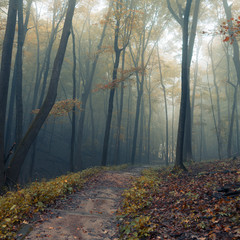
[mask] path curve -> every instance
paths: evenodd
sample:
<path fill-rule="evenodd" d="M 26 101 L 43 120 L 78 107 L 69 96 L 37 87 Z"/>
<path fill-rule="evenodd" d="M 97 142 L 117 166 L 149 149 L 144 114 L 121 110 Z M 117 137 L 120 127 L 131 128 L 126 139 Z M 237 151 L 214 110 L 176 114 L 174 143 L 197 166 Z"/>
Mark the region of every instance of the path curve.
<path fill-rule="evenodd" d="M 117 230 L 116 211 L 118 208 L 121 201 L 121 196 L 124 190 L 128 188 L 133 178 L 139 176 L 141 171 L 144 168 L 134 168 L 134 169 L 122 171 L 107 171 L 99 174 L 94 177 L 86 184 L 82 190 L 74 194 L 68 195 L 66 199 L 58 200 L 55 205 L 47 210 L 48 214 L 43 215 L 41 221 L 37 221 L 34 223 L 30 232 L 24 239 L 67 240 L 73 240 L 77 239 L 86 240 L 112 240 L 117 239 Z"/>

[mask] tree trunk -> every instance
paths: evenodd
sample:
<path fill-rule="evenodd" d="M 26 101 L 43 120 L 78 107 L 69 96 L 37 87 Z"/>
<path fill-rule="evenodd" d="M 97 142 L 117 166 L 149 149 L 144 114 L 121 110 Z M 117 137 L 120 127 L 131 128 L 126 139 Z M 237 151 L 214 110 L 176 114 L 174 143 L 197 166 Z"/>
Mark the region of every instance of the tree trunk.
<path fill-rule="evenodd" d="M 18 50 L 15 59 L 14 68 L 11 86 L 10 96 L 8 108 L 8 115 L 6 124 L 5 139 L 5 151 L 6 151 L 10 148 L 14 141 L 13 138 L 12 129 L 13 125 L 14 107 L 15 102 L 16 90 L 17 66 L 18 60 L 17 62 L 18 57 L 18 53 L 19 55 Z M 28 29 L 27 29 L 31 10 L 32 0 L 29 0 L 27 3 L 25 20 L 23 28 L 24 33 L 23 34 L 23 43 L 24 45 L 26 34 Z"/>
<path fill-rule="evenodd" d="M 8 12 L 6 29 L 3 42 L 2 51 L 1 67 L 0 76 L 0 101 L 1 105 L 0 110 L 0 187 L 4 185 L 4 163 L 5 162 L 4 145 L 5 121 L 6 115 L 7 97 L 9 84 L 9 80 L 11 67 L 12 53 L 16 22 L 16 17 L 18 5 L 18 0 L 9 0 L 9 7 Z"/>
<path fill-rule="evenodd" d="M 17 54 L 16 61 L 17 59 L 16 68 L 17 68 L 16 73 L 16 134 L 16 146 L 18 145 L 22 137 L 23 125 L 23 112 L 22 91 L 22 57 L 24 36 L 23 19 L 23 0 L 19 0 L 18 3 L 18 37 Z"/>
<path fill-rule="evenodd" d="M 187 0 L 185 11 L 184 13 L 183 28 L 182 34 L 183 34 L 182 58 L 182 66 L 181 81 L 182 85 L 181 90 L 181 97 L 180 112 L 179 116 L 178 133 L 177 139 L 176 156 L 175 167 L 176 169 L 181 168 L 179 169 L 187 170 L 186 169 L 183 163 L 183 151 L 184 139 L 185 125 L 187 106 L 187 96 L 189 88 L 189 74 L 188 53 L 188 31 L 189 15 L 191 7 L 192 1 L 193 0 Z"/>
<path fill-rule="evenodd" d="M 84 121 L 85 121 L 86 106 L 89 94 L 90 93 L 93 80 L 97 64 L 99 58 L 99 54 L 96 54 L 96 56 L 92 64 L 90 76 L 86 83 L 84 87 L 84 91 L 82 94 L 81 100 L 82 104 L 81 107 L 83 110 L 80 115 L 78 126 L 78 136 L 77 140 L 78 148 L 77 155 L 79 168 L 81 168 L 82 164 L 82 146 Z M 111 1 L 107 15 L 105 24 L 104 25 L 99 43 L 97 48 L 97 52 L 101 50 L 106 31 L 107 27 L 107 25 L 110 15 L 112 3 L 112 1 Z"/>
<path fill-rule="evenodd" d="M 125 60 L 125 49 L 123 50 L 122 59 L 122 74 L 121 76 L 122 80 L 121 84 L 120 99 L 119 117 L 118 118 L 117 135 L 116 143 L 115 156 L 115 164 L 119 164 L 120 152 L 121 134 L 121 126 L 122 116 L 123 108 L 124 90 L 124 81 L 123 79 L 124 75 L 123 75 Z"/>
<path fill-rule="evenodd" d="M 73 106 L 72 113 L 72 124 L 71 141 L 70 159 L 70 171 L 74 172 L 74 160 L 75 142 L 75 131 L 76 119 L 75 106 Z M 75 36 L 74 31 L 72 26 L 71 31 L 72 35 L 73 53 L 73 66 L 72 73 L 73 83 L 73 87 L 72 98 L 75 99 L 76 99 L 76 53 L 75 40 Z"/>
<path fill-rule="evenodd" d="M 228 136 L 227 151 L 227 155 L 229 159 L 232 155 L 232 144 L 233 128 L 234 122 L 236 109 L 237 101 L 237 97 L 238 85 L 234 86 L 232 83 L 232 85 L 234 88 L 234 94 L 232 110 L 230 125 L 229 130 Z"/>
<path fill-rule="evenodd" d="M 217 126 L 215 114 L 214 109 L 213 103 L 212 94 L 211 90 L 208 76 L 207 75 L 208 81 L 209 91 L 211 104 L 212 112 L 214 123 L 216 134 L 218 146 L 218 155 L 220 161 L 221 159 L 221 149 L 220 138 Z"/>
<path fill-rule="evenodd" d="M 107 160 L 107 156 L 109 139 L 111 124 L 113 108 L 113 104 L 115 89 L 116 85 L 114 83 L 117 79 L 117 72 L 119 64 L 120 56 L 121 52 L 118 47 L 118 36 L 119 32 L 116 34 L 115 32 L 115 42 L 114 46 L 115 52 L 115 59 L 113 72 L 112 76 L 112 80 L 113 85 L 110 91 L 110 94 L 108 104 L 108 110 L 106 124 L 104 138 L 103 144 L 102 159 L 102 163 L 101 161 L 102 166 L 106 166 Z M 119 25 L 115 27 L 119 30 Z"/>
<path fill-rule="evenodd" d="M 213 57 L 212 46 L 213 42 L 212 41 L 209 45 L 208 50 L 211 60 L 212 71 L 213 75 L 213 80 L 216 93 L 217 99 L 217 122 L 216 120 L 217 126 L 216 124 L 218 139 L 218 148 L 220 160 L 221 160 L 222 156 L 222 144 L 221 127 L 222 127 L 221 120 L 221 116 L 220 101 L 219 90 L 217 85 L 216 68 L 214 65 Z"/>
<path fill-rule="evenodd" d="M 165 128 L 166 134 L 165 132 L 166 140 L 165 138 L 166 143 L 165 156 L 165 161 L 167 167 L 169 165 L 168 154 L 169 150 L 168 148 L 169 142 L 168 137 L 169 139 L 168 134 L 168 111 L 167 102 L 166 89 L 164 84 L 163 81 L 162 71 L 160 59 L 159 50 L 158 51 L 158 63 L 160 74 L 160 82 L 163 90 L 164 96 L 165 115 L 166 129 Z"/>
<path fill-rule="evenodd" d="M 52 74 L 47 95 L 43 104 L 24 137 L 19 144 L 17 149 L 13 157 L 10 162 L 9 168 L 7 170 L 7 178 L 6 185 L 12 185 L 16 184 L 19 176 L 20 171 L 25 159 L 30 147 L 37 136 L 41 128 L 53 106 L 57 95 L 57 89 L 62 65 L 67 45 L 68 40 L 70 33 L 70 29 L 72 24 L 72 20 L 74 12 L 76 0 L 69 0 L 69 3 L 64 25 L 62 35 L 59 46 L 53 66 Z"/>

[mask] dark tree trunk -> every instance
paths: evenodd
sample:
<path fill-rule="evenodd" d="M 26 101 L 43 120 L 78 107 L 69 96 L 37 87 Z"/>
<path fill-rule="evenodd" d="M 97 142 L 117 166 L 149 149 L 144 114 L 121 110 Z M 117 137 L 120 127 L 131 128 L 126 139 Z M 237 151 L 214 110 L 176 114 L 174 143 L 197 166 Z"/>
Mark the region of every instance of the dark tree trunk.
<path fill-rule="evenodd" d="M 166 134 L 165 132 L 166 140 L 165 138 L 166 143 L 165 156 L 165 161 L 167 167 L 169 164 L 168 156 L 169 148 L 168 149 L 169 142 L 168 137 L 169 139 L 168 134 L 168 112 L 166 90 L 165 86 L 163 82 L 162 70 L 161 65 L 159 51 L 158 52 L 158 63 L 160 74 L 160 82 L 163 90 L 164 96 L 165 115 L 166 129 L 165 128 Z"/>
<path fill-rule="evenodd" d="M 18 0 L 9 0 L 9 8 L 8 12 L 6 29 L 4 38 L 3 42 L 2 51 L 1 65 L 0 76 L 0 101 L 1 105 L 0 110 L 0 187 L 4 185 L 4 165 L 5 161 L 4 146 L 5 121 L 6 116 L 7 96 L 9 84 L 9 80 L 11 67 L 12 53 L 14 37 L 15 33 L 16 19 L 18 4 Z"/>
<path fill-rule="evenodd" d="M 198 18 L 199 8 L 201 0 L 196 0 L 195 4 L 192 23 L 190 36 L 189 39 L 189 45 L 187 41 L 187 47 L 186 51 L 188 51 L 187 67 L 188 77 L 187 75 L 188 83 L 186 95 L 186 114 L 185 118 L 184 137 L 184 144 L 183 155 L 184 153 L 183 160 L 186 161 L 191 161 L 192 159 L 192 125 L 191 114 L 190 93 L 190 87 L 189 83 L 190 75 L 190 68 L 193 50 L 195 40 Z M 178 4 L 178 6 L 179 14 L 176 14 L 172 8 L 171 4 L 169 0 L 167 0 L 168 8 L 171 13 L 177 22 L 179 23 L 182 28 L 183 33 L 188 35 L 188 29 L 184 31 L 184 25 L 185 13 L 183 17 L 182 12 L 183 11 L 180 4 Z M 183 42 L 185 37 L 183 34 L 183 36 Z M 190 4 L 191 5 L 192 4 L 192 0 Z M 186 14 L 186 10 L 185 8 L 185 12 Z"/>
<path fill-rule="evenodd" d="M 116 33 L 115 34 L 115 42 L 114 46 L 115 52 L 115 59 L 113 73 L 112 75 L 113 85 L 110 91 L 110 94 L 108 104 L 108 110 L 106 124 L 104 138 L 103 144 L 102 159 L 102 163 L 101 161 L 102 166 L 106 166 L 107 161 L 107 157 L 109 140 L 111 124 L 113 108 L 113 102 L 114 98 L 115 88 L 116 87 L 115 82 L 117 79 L 117 72 L 119 64 L 120 56 L 121 52 L 119 48 L 118 47 L 118 40 L 119 32 Z M 119 30 L 119 25 L 115 28 Z"/>
<path fill-rule="evenodd" d="M 237 98 L 237 92 L 238 86 L 240 83 L 240 68 L 239 47 L 238 42 L 234 35 L 232 31 L 233 27 L 232 19 L 231 6 L 229 6 L 227 0 L 223 0 L 223 4 L 225 12 L 228 22 L 228 31 L 229 35 L 233 38 L 233 44 L 232 42 L 233 50 L 233 60 L 237 76 L 237 84 L 235 87 L 234 96 L 234 100 L 233 104 L 231 120 L 230 125 L 228 140 L 228 144 L 227 151 L 229 157 L 231 154 L 231 142 L 232 136 L 233 122 L 234 120 L 233 119 L 235 111 Z M 239 145 L 238 143 L 238 147 L 239 149 Z M 238 138 L 237 141 L 239 141 Z"/>
<path fill-rule="evenodd" d="M 19 57 L 19 53 L 18 50 L 15 58 L 14 69 L 11 86 L 10 97 L 8 108 L 8 118 L 7 116 L 8 121 L 6 122 L 5 141 L 5 151 L 7 151 L 13 143 L 14 142 L 13 137 L 12 131 L 13 125 L 13 119 L 14 113 L 13 115 L 14 109 L 15 99 L 16 94 L 16 89 L 17 69 L 17 65 Z M 24 43 L 27 31 L 28 24 L 30 15 L 31 6 L 32 4 L 32 0 L 29 0 L 27 4 L 25 20 L 23 28 L 24 33 L 23 34 L 23 45 Z"/>
<path fill-rule="evenodd" d="M 229 129 L 228 137 L 227 150 L 227 155 L 229 159 L 232 155 L 232 144 L 233 128 L 234 122 L 236 109 L 237 101 L 237 97 L 238 85 L 236 85 L 236 86 L 232 84 L 232 85 L 234 88 L 233 107 L 232 105 L 232 109 L 231 118 Z"/>
<path fill-rule="evenodd" d="M 187 170 L 186 169 L 183 163 L 183 151 L 184 139 L 185 125 L 187 106 L 187 96 L 189 89 L 189 74 L 188 53 L 188 31 L 189 15 L 191 7 L 192 1 L 193 0 L 187 0 L 186 6 L 184 14 L 182 34 L 183 34 L 182 58 L 182 66 L 181 81 L 182 85 L 181 90 L 181 98 L 180 111 L 178 129 L 177 141 L 176 154 L 175 168 L 179 168 L 185 170 Z"/>
<path fill-rule="evenodd" d="M 140 114 L 140 121 L 139 136 L 139 142 L 138 157 L 138 163 L 142 163 L 142 157 L 144 156 L 142 156 L 144 152 L 143 149 L 143 145 L 144 129 L 144 99 L 142 98 Z"/>
<path fill-rule="evenodd" d="M 41 128 L 53 106 L 57 95 L 57 89 L 62 65 L 67 45 L 68 40 L 70 33 L 70 29 L 72 24 L 72 20 L 74 12 L 76 0 L 69 0 L 69 3 L 64 25 L 62 35 L 59 46 L 53 66 L 52 74 L 48 91 L 47 95 L 43 104 L 39 112 L 36 116 L 28 130 L 26 134 L 19 144 L 17 149 L 13 157 L 7 170 L 7 180 L 6 185 L 13 185 L 17 182 L 21 168 L 23 164 L 30 147 L 37 136 Z"/>
<path fill-rule="evenodd" d="M 122 59 L 122 74 L 121 76 L 122 80 L 121 84 L 120 99 L 119 115 L 118 118 L 117 135 L 116 141 L 115 156 L 115 164 L 119 164 L 120 152 L 121 134 L 121 124 L 122 118 L 123 106 L 124 88 L 124 82 L 123 77 L 125 76 L 123 75 L 125 60 L 125 49 L 123 50 Z"/>
<path fill-rule="evenodd" d="M 129 40 L 131 32 L 131 30 L 129 35 L 127 35 L 127 41 L 123 43 L 123 46 L 120 50 L 119 45 L 120 24 L 120 20 L 122 12 L 122 1 L 116 3 L 116 7 L 117 13 L 116 20 L 114 35 L 114 47 L 115 57 L 113 70 L 112 77 L 112 87 L 111 87 L 109 99 L 108 104 L 108 108 L 106 124 L 104 137 L 102 155 L 102 160 L 101 162 L 102 166 L 106 166 L 107 161 L 107 157 L 109 140 L 111 125 L 112 116 L 113 108 L 113 103 L 114 99 L 115 89 L 117 86 L 117 81 L 116 83 L 117 78 L 117 74 L 119 65 L 121 52 L 126 48 L 129 42 Z"/>
<path fill-rule="evenodd" d="M 19 0 L 18 3 L 18 38 L 17 53 L 16 62 L 17 60 L 16 67 L 16 133 L 15 131 L 16 146 L 18 145 L 22 137 L 23 131 L 23 112 L 22 91 L 22 57 L 24 36 L 23 19 L 23 0 Z"/>
<path fill-rule="evenodd" d="M 70 171 L 74 171 L 74 160 L 75 142 L 76 120 L 75 106 L 73 106 L 72 113 L 72 124 L 71 141 L 70 159 Z M 73 89 L 72 98 L 75 99 L 76 97 L 76 53 L 75 40 L 75 36 L 73 28 L 73 26 L 71 30 L 72 35 L 73 53 L 73 67 L 72 71 L 73 85 Z"/>

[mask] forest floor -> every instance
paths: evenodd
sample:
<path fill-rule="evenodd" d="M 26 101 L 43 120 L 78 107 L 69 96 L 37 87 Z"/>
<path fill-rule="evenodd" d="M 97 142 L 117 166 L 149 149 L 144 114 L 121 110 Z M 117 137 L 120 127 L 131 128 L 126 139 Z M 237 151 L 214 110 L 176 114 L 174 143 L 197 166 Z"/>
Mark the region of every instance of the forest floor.
<path fill-rule="evenodd" d="M 159 239 L 178 240 L 188 239 L 201 240 L 235 240 L 240 239 L 240 158 L 234 158 L 222 161 L 218 161 L 195 163 L 187 166 L 188 172 L 184 172 L 172 173 L 171 168 L 161 169 L 148 169 L 143 171 L 141 176 L 134 181 L 131 188 L 124 192 L 124 197 L 122 201 L 121 208 L 117 211 L 121 221 L 120 225 L 121 239 L 133 240 L 142 239 L 148 239 L 155 240 Z"/>
<path fill-rule="evenodd" d="M 143 167 L 113 171 L 101 171 L 88 180 L 82 189 L 61 199 L 49 206 L 37 215 L 34 220 L 19 232 L 19 239 L 47 239 L 70 240 L 74 239 L 99 240 L 115 240 L 119 239 L 133 240 L 148 239 L 155 240 L 159 239 L 178 240 L 186 239 L 205 240 L 233 240 L 240 239 L 240 158 L 226 160 L 192 164 L 187 166 L 188 172 L 173 173 L 170 168 L 151 168 Z"/>
<path fill-rule="evenodd" d="M 117 225 L 116 212 L 121 201 L 123 191 L 129 187 L 134 179 L 139 176 L 143 168 L 135 168 L 122 171 L 109 171 L 101 172 L 89 180 L 80 191 L 65 197 L 67 198 L 57 200 L 54 204 L 35 216 L 35 220 L 31 224 L 27 224 L 19 233 L 19 237 L 16 239 L 47 239 L 70 240 L 74 239 L 99 240 L 117 239 Z"/>

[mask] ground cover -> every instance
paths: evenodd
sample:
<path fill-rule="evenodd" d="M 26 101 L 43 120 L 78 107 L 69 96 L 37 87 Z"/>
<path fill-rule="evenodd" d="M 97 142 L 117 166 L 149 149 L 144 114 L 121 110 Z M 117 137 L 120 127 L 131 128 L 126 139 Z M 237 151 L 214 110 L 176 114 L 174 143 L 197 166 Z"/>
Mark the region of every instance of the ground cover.
<path fill-rule="evenodd" d="M 121 207 L 118 211 L 118 215 L 120 223 L 119 230 L 121 235 L 120 239 L 136 240 L 141 239 L 240 239 L 240 159 L 235 158 L 224 161 L 218 161 L 202 163 L 198 163 L 188 166 L 188 173 L 182 172 L 175 174 L 169 169 L 158 170 L 154 169 L 144 170 L 141 176 L 134 181 L 132 187 L 124 192 L 124 197 Z"/>
<path fill-rule="evenodd" d="M 34 182 L 28 186 L 23 188 L 18 188 L 17 190 L 8 192 L 4 195 L 0 197 L 0 239 L 14 239 L 15 236 L 22 224 L 27 224 L 29 219 L 33 219 L 34 214 L 45 210 L 49 205 L 53 205 L 57 199 L 62 198 L 79 190 L 83 188 L 84 184 L 97 174 L 102 171 L 111 169 L 107 167 L 103 168 L 99 167 L 96 167 L 88 169 L 75 173 L 70 173 L 48 181 Z"/>

